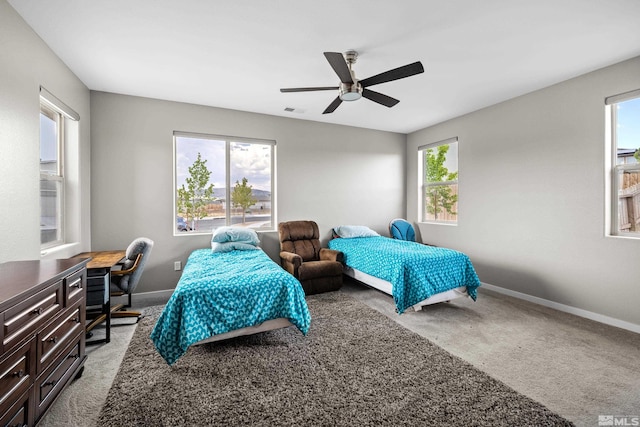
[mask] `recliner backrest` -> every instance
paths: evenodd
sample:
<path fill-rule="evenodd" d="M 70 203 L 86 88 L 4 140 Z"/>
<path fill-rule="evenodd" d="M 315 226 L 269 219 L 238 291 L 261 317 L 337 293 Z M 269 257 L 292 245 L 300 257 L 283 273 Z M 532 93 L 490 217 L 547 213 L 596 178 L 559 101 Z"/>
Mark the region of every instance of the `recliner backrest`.
<path fill-rule="evenodd" d="M 278 225 L 278 230 L 279 234 L 281 251 L 285 251 L 295 253 L 301 256 L 304 261 L 313 261 L 319 259 L 320 245 L 318 224 L 313 221 L 300 220 L 296 221 L 283 222 Z"/>

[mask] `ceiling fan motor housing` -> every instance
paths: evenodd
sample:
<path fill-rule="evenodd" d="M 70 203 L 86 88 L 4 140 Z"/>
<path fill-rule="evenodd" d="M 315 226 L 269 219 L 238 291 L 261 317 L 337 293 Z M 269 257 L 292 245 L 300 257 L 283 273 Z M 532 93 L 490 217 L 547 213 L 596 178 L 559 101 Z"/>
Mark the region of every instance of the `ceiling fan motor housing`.
<path fill-rule="evenodd" d="M 363 89 L 359 82 L 354 79 L 354 83 L 348 84 L 350 83 L 340 83 L 339 90 L 339 96 L 342 101 L 354 101 L 360 99 L 362 95 Z"/>

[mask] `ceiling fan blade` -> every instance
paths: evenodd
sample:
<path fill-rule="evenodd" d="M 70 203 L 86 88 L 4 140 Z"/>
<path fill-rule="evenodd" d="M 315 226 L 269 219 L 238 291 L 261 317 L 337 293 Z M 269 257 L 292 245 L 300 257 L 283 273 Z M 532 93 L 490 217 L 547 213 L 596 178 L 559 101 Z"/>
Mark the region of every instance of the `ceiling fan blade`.
<path fill-rule="evenodd" d="M 378 84 L 409 77 L 423 72 L 425 71 L 420 61 L 400 67 L 375 75 L 360 81 L 360 84 L 365 87 Z"/>
<path fill-rule="evenodd" d="M 364 88 L 362 94 L 362 96 L 370 100 L 385 106 L 388 107 L 392 107 L 397 104 L 399 100 L 380 93 Z"/>
<path fill-rule="evenodd" d="M 336 90 L 340 88 L 338 87 L 335 86 L 331 87 L 316 87 L 294 88 L 281 88 L 280 90 L 282 93 L 297 92 L 315 91 L 332 90 Z"/>
<path fill-rule="evenodd" d="M 323 52 L 326 58 L 337 75 L 342 83 L 352 84 L 353 82 L 350 70 L 342 54 L 337 52 Z"/>
<path fill-rule="evenodd" d="M 323 111 L 323 115 L 324 114 L 332 113 L 342 102 L 342 101 L 339 96 L 334 99 L 334 101 Z"/>

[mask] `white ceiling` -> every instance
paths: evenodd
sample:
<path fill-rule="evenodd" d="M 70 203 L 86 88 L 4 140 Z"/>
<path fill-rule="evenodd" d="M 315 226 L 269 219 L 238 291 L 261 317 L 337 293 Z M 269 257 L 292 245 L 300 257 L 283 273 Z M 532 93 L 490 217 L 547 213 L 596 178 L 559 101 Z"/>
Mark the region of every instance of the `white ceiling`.
<path fill-rule="evenodd" d="M 242 0 L 238 1 L 206 0 L 7 0 L 21 16 L 82 81 L 93 90 L 178 101 L 337 124 L 408 133 L 623 60 L 640 55 L 640 0 L 324 0 Z M 324 51 L 343 52 L 352 48 L 360 54 L 354 69 L 359 79 L 417 61 L 423 62 L 425 73 L 371 88 L 402 101 L 391 109 L 364 99 L 344 103 L 332 114 L 321 113 L 338 94 L 333 92 L 279 93 L 280 87 L 337 86 L 339 80 L 324 57 Z M 284 112 L 285 107 L 295 107 L 295 113 Z"/>

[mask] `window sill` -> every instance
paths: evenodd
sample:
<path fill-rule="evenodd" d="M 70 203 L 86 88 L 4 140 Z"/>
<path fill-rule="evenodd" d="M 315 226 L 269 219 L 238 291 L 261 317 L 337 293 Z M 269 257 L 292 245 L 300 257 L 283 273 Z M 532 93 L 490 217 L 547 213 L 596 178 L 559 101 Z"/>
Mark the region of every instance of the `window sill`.
<path fill-rule="evenodd" d="M 420 225 L 424 224 L 433 225 L 454 226 L 457 226 L 458 224 L 457 223 L 437 222 L 425 221 L 419 222 Z"/>
<path fill-rule="evenodd" d="M 633 240 L 640 241 L 640 234 L 636 235 L 622 235 L 608 234 L 604 237 L 622 240 Z"/>
<path fill-rule="evenodd" d="M 56 259 L 69 258 L 81 252 L 79 242 L 73 242 L 45 249 L 40 251 L 40 257 L 42 260 L 49 259 Z"/>

